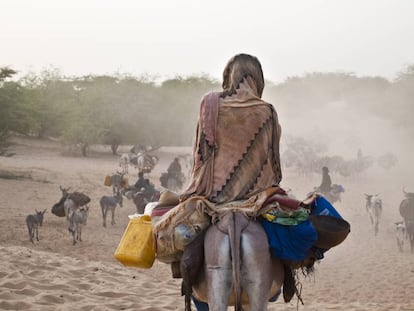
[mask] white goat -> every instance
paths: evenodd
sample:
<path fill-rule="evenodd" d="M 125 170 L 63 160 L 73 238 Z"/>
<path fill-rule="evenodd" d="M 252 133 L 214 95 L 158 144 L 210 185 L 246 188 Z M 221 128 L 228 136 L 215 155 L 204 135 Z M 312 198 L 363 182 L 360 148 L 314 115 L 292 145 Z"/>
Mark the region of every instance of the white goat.
<path fill-rule="evenodd" d="M 406 236 L 406 230 L 405 225 L 403 221 L 401 221 L 395 223 L 396 232 L 397 244 L 400 252 L 403 252 L 404 240 Z"/>
<path fill-rule="evenodd" d="M 380 199 L 379 194 L 371 195 L 373 194 L 365 194 L 366 200 L 366 209 L 369 215 L 371 223 L 374 227 L 374 234 L 377 235 L 378 233 L 379 227 L 379 223 L 382 212 L 382 200 Z"/>
<path fill-rule="evenodd" d="M 122 171 L 122 173 L 127 174 L 128 174 L 128 170 L 130 159 L 129 154 L 127 153 L 122 153 L 119 160 L 119 166 L 121 167 Z"/>

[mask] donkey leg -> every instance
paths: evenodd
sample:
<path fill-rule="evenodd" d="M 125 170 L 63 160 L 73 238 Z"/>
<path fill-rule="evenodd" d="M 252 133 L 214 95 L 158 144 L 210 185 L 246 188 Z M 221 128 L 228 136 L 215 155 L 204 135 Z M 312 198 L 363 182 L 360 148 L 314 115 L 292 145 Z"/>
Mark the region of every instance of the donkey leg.
<path fill-rule="evenodd" d="M 107 209 L 106 207 L 102 207 L 103 224 L 103 227 L 106 227 L 106 219 Z"/>
<path fill-rule="evenodd" d="M 78 240 L 81 242 L 82 241 L 81 234 L 82 225 L 79 224 L 78 231 Z"/>
<path fill-rule="evenodd" d="M 34 240 L 34 230 L 32 227 L 30 230 L 29 228 L 29 234 L 30 240 L 33 244 L 34 243 L 33 238 Z"/>
<path fill-rule="evenodd" d="M 72 231 L 73 245 L 77 244 L 76 243 L 76 232 L 77 228 L 73 228 L 75 229 Z"/>
<path fill-rule="evenodd" d="M 250 222 L 248 226 L 243 233 L 241 244 L 241 260 L 242 264 L 241 271 L 241 285 L 244 291 L 247 293 L 249 301 L 249 310 L 262 311 L 267 310 L 268 301 L 270 297 L 272 283 L 274 279 L 278 280 L 278 286 L 280 289 L 283 278 L 283 268 L 279 261 L 273 263 L 271 258 L 267 241 L 267 237 L 259 224 Z"/>
<path fill-rule="evenodd" d="M 38 227 L 36 224 L 35 228 L 36 236 L 36 240 L 39 241 L 38 232 Z"/>
<path fill-rule="evenodd" d="M 232 268 L 230 252 L 230 242 L 228 236 L 219 231 L 213 226 L 206 233 L 204 250 L 205 249 L 206 272 L 208 287 L 208 301 L 211 310 L 220 311 L 227 311 L 227 307 L 232 287 Z"/>

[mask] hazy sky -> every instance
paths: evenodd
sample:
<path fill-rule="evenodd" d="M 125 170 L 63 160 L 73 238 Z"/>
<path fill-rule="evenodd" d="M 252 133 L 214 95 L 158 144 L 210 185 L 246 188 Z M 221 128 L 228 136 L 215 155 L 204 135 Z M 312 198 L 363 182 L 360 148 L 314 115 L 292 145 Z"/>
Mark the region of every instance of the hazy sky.
<path fill-rule="evenodd" d="M 211 0 L 207 1 L 185 0 L 0 0 L 0 67 L 7 66 L 22 72 L 32 70 L 37 72 L 48 66 L 60 68 L 65 75 L 72 75 L 125 73 L 158 75 L 161 79 L 181 75 L 206 73 L 220 80 L 223 67 L 232 55 L 243 52 L 256 55 L 262 63 L 266 79 L 279 82 L 290 76 L 313 71 L 349 71 L 361 75 L 380 75 L 391 79 L 398 72 L 414 62 L 414 0 L 320 0 L 286 1 L 268 0 L 241 1 Z"/>

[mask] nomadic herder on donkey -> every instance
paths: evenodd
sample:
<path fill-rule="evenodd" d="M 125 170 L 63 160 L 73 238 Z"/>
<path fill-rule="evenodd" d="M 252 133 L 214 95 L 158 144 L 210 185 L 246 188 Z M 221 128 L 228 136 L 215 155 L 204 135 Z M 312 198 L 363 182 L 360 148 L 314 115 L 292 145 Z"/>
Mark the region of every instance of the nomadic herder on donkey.
<path fill-rule="evenodd" d="M 194 153 L 194 167 L 189 186 L 183 195 L 182 200 L 192 195 L 200 195 L 217 204 L 245 199 L 249 198 L 271 187 L 278 186 L 282 177 L 279 147 L 281 132 L 278 116 L 273 106 L 265 102 L 261 98 L 264 88 L 264 78 L 260 62 L 256 57 L 244 54 L 239 54 L 230 59 L 223 73 L 223 91 L 218 94 L 211 93 L 207 96 L 219 96 L 218 106 L 207 97 L 202 100 L 200 117 L 197 129 L 196 142 Z"/>
<path fill-rule="evenodd" d="M 186 205 L 190 206 L 194 201 L 201 202 L 211 210 L 218 210 L 228 202 L 251 202 L 245 205 L 247 210 L 256 204 L 258 212 L 262 206 L 258 202 L 264 203 L 268 198 L 275 194 L 283 195 L 288 202 L 285 191 L 279 187 L 282 177 L 279 147 L 281 131 L 277 113 L 274 107 L 261 99 L 265 82 L 260 62 L 256 57 L 245 54 L 238 54 L 229 60 L 223 72 L 223 91 L 209 93 L 202 98 L 197 128 L 195 145 L 193 152 L 193 169 L 188 187 L 180 197 L 180 205 L 181 211 L 186 211 Z M 296 291 L 295 282 L 291 267 L 285 264 L 284 269 L 283 295 L 286 303 L 291 300 Z M 154 226 L 159 253 L 163 242 L 174 234 L 165 234 L 161 240 L 157 235 L 168 226 L 166 218 Z M 208 304 L 192 298 L 198 310 L 208 310 Z M 173 271 L 173 276 L 179 272 L 180 256 L 177 261 L 171 260 Z M 177 206 L 176 211 L 167 216 L 171 219 L 179 213 Z M 306 249 L 310 247 L 316 238 L 316 233 L 311 239 Z M 208 212 L 213 223 L 217 220 L 213 214 Z M 168 247 L 178 243 L 173 241 L 164 244 Z M 209 224 L 199 227 L 200 231 L 205 230 Z"/>

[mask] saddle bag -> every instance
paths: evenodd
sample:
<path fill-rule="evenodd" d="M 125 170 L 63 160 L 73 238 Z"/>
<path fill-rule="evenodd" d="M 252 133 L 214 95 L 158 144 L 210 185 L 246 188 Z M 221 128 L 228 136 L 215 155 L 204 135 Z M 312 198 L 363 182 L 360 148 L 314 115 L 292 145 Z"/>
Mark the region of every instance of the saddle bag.
<path fill-rule="evenodd" d="M 53 205 L 52 210 L 51 210 L 53 214 L 59 217 L 65 217 L 64 205 L 63 201 L 62 203 L 57 203 Z"/>
<path fill-rule="evenodd" d="M 200 197 L 192 197 L 187 200 L 179 204 L 160 217 L 157 222 L 153 224 L 154 237 L 155 243 L 155 250 L 157 259 L 165 263 L 170 263 L 179 261 L 186 246 L 188 245 L 202 232 L 210 225 L 210 217 L 204 212 L 205 206 L 204 198 Z"/>
<path fill-rule="evenodd" d="M 87 204 L 91 201 L 90 197 L 88 196 L 83 193 L 79 192 L 74 192 L 70 194 L 69 193 L 68 199 L 71 199 L 76 204 L 79 206 L 83 206 Z"/>
<path fill-rule="evenodd" d="M 326 250 L 343 242 L 350 232 L 350 224 L 345 220 L 328 200 L 322 196 L 317 196 L 312 205 L 310 219 L 311 222 L 318 234 L 318 238 L 315 244 L 316 247 Z"/>

